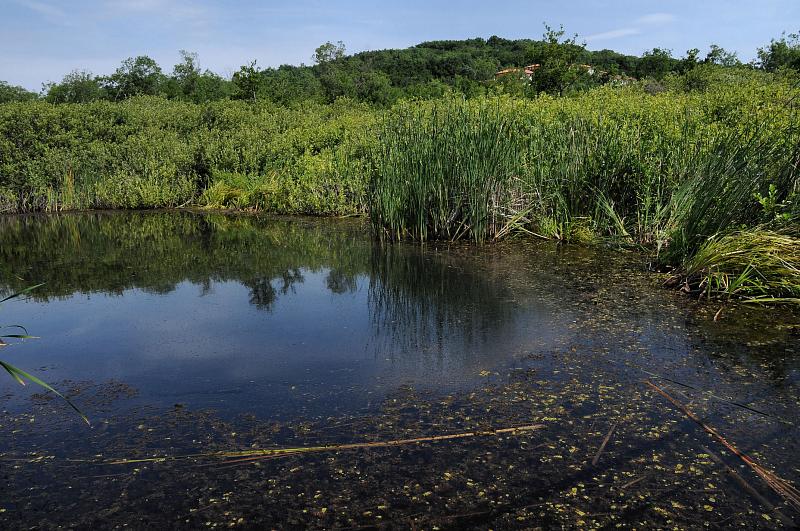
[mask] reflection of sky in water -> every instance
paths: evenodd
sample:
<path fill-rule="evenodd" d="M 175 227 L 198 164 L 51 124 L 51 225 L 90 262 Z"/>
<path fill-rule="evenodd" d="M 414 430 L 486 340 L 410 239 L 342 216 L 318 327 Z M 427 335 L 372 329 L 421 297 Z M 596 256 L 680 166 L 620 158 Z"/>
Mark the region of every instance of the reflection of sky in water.
<path fill-rule="evenodd" d="M 45 281 L 32 300 L 15 300 L 1 307 L 0 323 L 21 322 L 42 338 L 5 348 L 1 355 L 64 389 L 77 387 L 63 380 L 94 382 L 78 398 L 96 426 L 88 431 L 60 400 L 25 400 L 37 387 L 20 388 L 8 378 L 0 379 L 0 396 L 22 397 L 2 402 L 8 421 L 0 449 L 13 455 L 52 455 L 56 458 L 7 467 L 9 515 L 20 514 L 33 524 L 88 514 L 114 518 L 114 503 L 124 524 L 174 520 L 176 503 L 200 504 L 200 519 L 207 522 L 211 491 L 245 493 L 234 503 L 260 511 L 272 497 L 277 461 L 251 470 L 199 467 L 159 463 L 133 474 L 61 457 L 183 455 L 222 448 L 396 439 L 401 434 L 456 433 L 472 425 L 510 426 L 544 418 L 548 423 L 532 445 L 481 441 L 453 462 L 447 453 L 459 445 L 441 444 L 437 469 L 436 451 L 376 453 L 365 465 L 363 453 L 325 457 L 309 456 L 309 466 L 286 463 L 281 515 L 304 494 L 332 487 L 347 500 L 364 498 L 351 485 L 366 485 L 383 499 L 388 478 L 399 477 L 395 493 L 433 476 L 447 480 L 452 472 L 491 482 L 490 492 L 508 478 L 504 488 L 520 488 L 514 478 L 525 469 L 522 505 L 542 495 L 541 487 L 559 496 L 602 469 L 605 493 L 651 473 L 656 486 L 645 501 L 698 496 L 672 479 L 672 455 L 698 459 L 710 439 L 643 383 L 656 374 L 675 379 L 666 387 L 721 432 L 793 479 L 797 470 L 798 342 L 788 314 L 753 313 L 727 306 L 722 321 L 713 321 L 719 306 L 685 299 L 658 286 L 658 277 L 645 271 L 638 255 L 520 240 L 484 246 L 438 244 L 377 246 L 358 225 L 337 225 L 331 220 L 292 220 L 179 213 L 94 214 L 0 218 L 0 282 L 0 293 Z M 492 384 L 476 393 L 456 393 L 452 401 L 403 393 L 384 399 L 405 384 L 435 391 L 474 389 L 488 380 Z M 781 423 L 710 397 L 709 390 L 793 423 Z M 605 433 L 613 433 L 599 468 L 586 467 Z M 138 388 L 140 398 L 124 401 L 127 389 L 113 380 Z M 564 466 L 567 445 L 576 451 L 572 466 Z M 445 490 L 431 489 L 448 499 L 462 490 Z M 715 475 L 692 476 L 700 487 Z M 253 413 L 269 421 L 261 422 L 237 413 Z M 634 492 L 618 488 L 626 500 Z M 352 470 L 347 482 L 338 472 Z"/>
<path fill-rule="evenodd" d="M 478 381 L 481 370 L 495 368 L 521 352 L 534 328 L 539 336 L 545 329 L 545 315 L 539 307 L 520 309 L 495 330 L 484 330 L 499 321 L 481 312 L 491 312 L 494 306 L 478 299 L 450 309 L 445 316 L 434 304 L 421 311 L 426 301 L 405 300 L 401 308 L 373 303 L 382 284 L 359 274 L 347 289 L 330 289 L 330 269 L 301 270 L 302 279 L 281 292 L 282 280 L 272 280 L 279 293 L 266 309 L 251 304 L 252 290 L 236 281 L 211 282 L 206 287 L 183 281 L 167 294 L 155 294 L 136 289 L 126 290 L 122 296 L 98 294 L 73 296 L 44 303 L 30 301 L 13 303 L 14 320 L 31 324 L 31 331 L 42 338 L 6 350 L 11 361 L 29 368 L 47 367 L 40 374 L 53 383 L 63 379 L 126 382 L 139 390 L 142 401 L 166 404 L 183 403 L 193 407 L 216 407 L 233 412 L 284 413 L 295 408 L 320 414 L 333 409 L 361 407 L 403 383 L 430 389 L 446 390 Z M 411 320 L 397 312 L 413 312 Z"/>
<path fill-rule="evenodd" d="M 480 373 L 518 365 L 526 353 L 573 352 L 588 378 L 599 368 L 640 380 L 643 375 L 633 364 L 705 388 L 793 408 L 797 379 L 797 337 L 755 323 L 770 323 L 758 314 L 746 316 L 747 327 L 738 325 L 732 314 L 718 323 L 700 307 L 662 289 L 628 257 L 573 247 L 538 246 L 521 242 L 493 246 L 375 245 L 362 227 L 325 220 L 288 220 L 180 213 L 119 213 L 0 219 L 0 266 L 6 283 L 18 273 L 28 278 L 5 291 L 44 281 L 32 301 L 11 300 L 0 309 L 0 323 L 24 323 L 38 339 L 4 349 L 3 357 L 57 385 L 62 381 L 123 382 L 139 390 L 139 402 L 169 407 L 179 402 L 193 408 L 215 407 L 223 414 L 251 412 L 265 416 L 324 415 L 354 411 L 376 403 L 401 385 L 442 391 L 473 386 L 486 378 Z M 0 393 L 23 397 L 37 389 L 22 390 L 8 378 L 0 380 Z"/>

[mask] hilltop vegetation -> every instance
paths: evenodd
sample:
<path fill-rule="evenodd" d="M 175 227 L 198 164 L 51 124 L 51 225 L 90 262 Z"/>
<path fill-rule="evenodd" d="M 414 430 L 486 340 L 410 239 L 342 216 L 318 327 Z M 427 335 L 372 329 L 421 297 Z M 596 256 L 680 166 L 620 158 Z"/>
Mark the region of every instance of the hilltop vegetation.
<path fill-rule="evenodd" d="M 269 102 L 286 105 L 304 102 L 331 103 L 341 96 L 386 107 L 401 99 L 430 99 L 453 93 L 473 97 L 501 92 L 532 96 L 542 92 L 561 94 L 584 90 L 611 82 L 650 79 L 658 82 L 693 71 L 697 74 L 712 66 L 769 72 L 800 71 L 800 38 L 797 34 L 785 35 L 760 49 L 757 61 L 744 65 L 735 54 L 713 44 L 704 57 L 696 47 L 677 59 L 671 50 L 655 48 L 638 57 L 605 50 L 591 51 L 575 37 L 567 37 L 563 29 L 548 28 L 541 40 L 524 39 L 512 40 L 497 37 L 425 42 L 406 49 L 370 51 L 347 55 L 343 43 L 326 43 L 318 47 L 311 59 L 314 65 L 285 65 L 275 68 L 260 68 L 255 60 L 243 66 L 228 79 L 201 67 L 197 54 L 180 50 L 181 60 L 168 73 L 149 56 L 128 57 L 112 74 L 96 75 L 84 70 L 72 71 L 59 82 L 47 82 L 40 95 L 0 82 L 0 103 L 41 99 L 53 103 L 87 103 L 101 100 L 118 101 L 141 95 L 159 96 L 172 100 L 200 103 L 230 99 Z M 539 64 L 540 69 L 530 81 L 522 76 L 506 76 L 497 84 L 493 79 L 500 69 Z"/>

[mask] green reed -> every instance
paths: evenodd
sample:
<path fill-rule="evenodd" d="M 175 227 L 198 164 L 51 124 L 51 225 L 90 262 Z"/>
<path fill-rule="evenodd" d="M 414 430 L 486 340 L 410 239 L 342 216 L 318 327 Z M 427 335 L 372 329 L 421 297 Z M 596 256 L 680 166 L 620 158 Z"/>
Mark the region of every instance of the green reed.
<path fill-rule="evenodd" d="M 502 211 L 508 207 L 514 192 L 515 180 L 520 168 L 520 149 L 522 142 L 518 121 L 502 112 L 497 104 L 491 101 L 474 103 L 446 100 L 428 105 L 405 105 L 397 107 L 387 117 L 380 135 L 375 162 L 375 171 L 370 188 L 370 212 L 375 228 L 393 238 L 411 238 L 421 240 L 441 238 L 452 239 L 466 238 L 482 241 L 496 232 Z"/>

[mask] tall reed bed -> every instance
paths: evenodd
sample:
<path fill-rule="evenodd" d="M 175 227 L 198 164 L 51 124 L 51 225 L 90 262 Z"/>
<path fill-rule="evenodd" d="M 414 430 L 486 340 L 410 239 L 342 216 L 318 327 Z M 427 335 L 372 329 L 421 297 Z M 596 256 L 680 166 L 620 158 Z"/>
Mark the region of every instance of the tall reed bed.
<path fill-rule="evenodd" d="M 370 189 L 370 211 L 373 223 L 380 232 L 394 238 L 412 238 L 420 240 L 435 238 L 484 240 L 498 230 L 498 221 L 502 212 L 511 204 L 520 168 L 523 140 L 519 122 L 514 116 L 502 111 L 498 102 L 466 102 L 458 104 L 446 100 L 423 106 L 408 104 L 396 108 L 389 114 L 379 138 L 374 174 Z"/>
<path fill-rule="evenodd" d="M 378 233 L 394 238 L 487 240 L 518 232 L 562 239 L 608 239 L 654 251 L 661 265 L 675 267 L 692 264 L 686 271 L 696 278 L 699 265 L 691 258 L 737 242 L 750 245 L 752 238 L 725 238 L 725 234 L 768 223 L 779 214 L 785 224 L 797 226 L 800 153 L 800 138 L 790 88 L 777 86 L 765 91 L 764 87 L 744 87 L 700 95 L 670 94 L 654 97 L 631 90 L 598 90 L 574 99 L 542 97 L 533 101 L 505 98 L 470 101 L 455 99 L 396 107 L 386 116 L 376 155 L 370 193 L 371 218 Z M 793 266 L 761 268 L 773 272 L 759 275 L 763 292 L 790 293 L 800 285 Z M 779 255 L 800 241 L 784 231 L 774 253 Z M 765 250 L 760 248 L 753 260 L 763 259 Z"/>

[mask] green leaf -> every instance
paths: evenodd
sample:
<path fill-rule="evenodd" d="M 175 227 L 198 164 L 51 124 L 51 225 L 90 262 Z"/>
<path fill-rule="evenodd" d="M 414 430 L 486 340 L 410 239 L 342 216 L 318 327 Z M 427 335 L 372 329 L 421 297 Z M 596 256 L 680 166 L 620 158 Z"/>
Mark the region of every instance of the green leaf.
<path fill-rule="evenodd" d="M 51 391 L 64 400 L 76 411 L 87 424 L 91 426 L 90 422 L 84 413 L 71 401 L 47 383 L 32 375 L 4 361 L 0 361 L 0 365 L 13 377 L 21 384 L 25 385 L 24 379 L 26 379 L 50 391 Z"/>
<path fill-rule="evenodd" d="M 36 285 L 26 288 L 19 292 L 13 294 L 4 298 L 4 299 L 0 300 L 0 304 L 7 301 L 21 296 L 35 289 L 44 285 L 44 282 Z"/>

